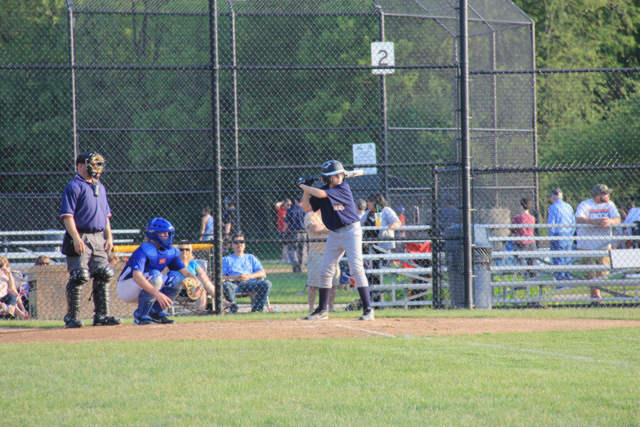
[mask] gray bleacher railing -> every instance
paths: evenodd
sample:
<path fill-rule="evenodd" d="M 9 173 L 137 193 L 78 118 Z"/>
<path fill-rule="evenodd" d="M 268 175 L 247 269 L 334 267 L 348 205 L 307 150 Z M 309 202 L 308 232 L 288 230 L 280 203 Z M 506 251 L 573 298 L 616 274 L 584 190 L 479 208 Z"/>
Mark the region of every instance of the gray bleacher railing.
<path fill-rule="evenodd" d="M 408 225 L 397 228 L 395 238 L 378 239 L 374 238 L 368 239 L 363 239 L 363 243 L 370 245 L 369 248 L 376 249 L 363 252 L 363 258 L 364 262 L 380 261 L 386 265 L 375 268 L 365 266 L 365 273 L 369 276 L 373 275 L 378 276 L 380 284 L 370 284 L 371 291 L 386 294 L 381 300 L 372 302 L 373 307 L 402 307 L 406 309 L 410 306 L 433 306 L 433 298 L 427 298 L 428 293 L 433 291 L 433 267 L 426 267 L 413 264 L 417 260 L 428 260 L 430 264 L 432 260 L 432 253 L 425 252 L 421 253 L 403 252 L 395 252 L 383 249 L 377 244 L 384 243 L 424 243 L 433 241 L 430 236 L 399 237 L 402 232 L 428 233 L 432 228 L 428 225 Z M 363 231 L 379 231 L 387 228 L 382 226 L 362 226 Z M 392 261 L 400 261 L 400 266 L 387 266 Z M 412 268 L 403 267 L 403 263 L 408 263 Z"/>
<path fill-rule="evenodd" d="M 26 230 L 24 231 L 0 231 L 0 253 L 11 261 L 16 261 L 21 262 L 34 260 L 41 256 L 46 256 L 53 260 L 60 261 L 64 260 L 65 256 L 60 252 L 60 248 L 65 231 L 61 230 Z M 118 238 L 114 238 L 114 244 L 130 244 L 135 243 L 140 233 L 140 229 L 113 229 L 111 233 L 115 236 L 127 235 L 130 237 Z M 24 240 L 29 237 L 33 238 L 42 237 L 45 239 L 40 240 L 36 239 Z M 52 239 L 56 237 L 60 238 L 57 241 Z M 35 249 L 28 249 L 31 247 Z"/>
<path fill-rule="evenodd" d="M 640 284 L 637 273 L 640 272 L 640 255 L 638 251 L 627 249 L 616 249 L 617 244 L 628 241 L 636 242 L 640 241 L 640 236 L 625 234 L 624 230 L 634 228 L 635 224 L 618 224 L 610 226 L 608 235 L 598 236 L 528 236 L 524 237 L 491 235 L 491 230 L 522 228 L 566 228 L 566 225 L 528 224 L 479 224 L 475 226 L 476 244 L 489 244 L 493 247 L 504 243 L 528 240 L 543 242 L 563 240 L 580 241 L 606 241 L 611 248 L 595 250 L 551 250 L 544 247 L 529 251 L 500 249 L 492 251 L 491 278 L 493 305 L 502 305 L 588 303 L 640 303 Z M 614 250 L 618 258 L 626 258 L 623 269 L 615 265 L 591 264 L 552 264 L 551 258 L 609 258 Z M 596 287 L 608 295 L 601 298 L 593 298 L 585 293 L 590 287 Z M 608 271 L 608 276 L 592 279 L 580 277 L 583 273 L 597 272 Z M 556 280 L 552 274 L 561 272 L 574 273 L 575 277 L 568 280 Z M 527 280 L 519 279 L 519 273 L 533 272 L 535 276 Z M 574 224 L 571 228 L 601 228 L 586 224 Z M 520 264 L 518 260 L 536 260 L 533 265 Z"/>

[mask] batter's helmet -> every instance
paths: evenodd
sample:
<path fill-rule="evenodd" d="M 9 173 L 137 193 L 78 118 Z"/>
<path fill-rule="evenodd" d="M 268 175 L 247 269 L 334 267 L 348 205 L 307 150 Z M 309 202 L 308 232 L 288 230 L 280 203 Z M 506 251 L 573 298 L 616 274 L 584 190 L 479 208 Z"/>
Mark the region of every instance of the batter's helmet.
<path fill-rule="evenodd" d="M 166 249 L 170 248 L 173 243 L 173 241 L 175 230 L 174 226 L 167 220 L 163 218 L 157 217 L 152 219 L 148 222 L 146 227 L 145 234 L 149 239 L 159 244 L 162 248 Z M 164 239 L 160 238 L 159 233 L 166 232 L 168 233 L 168 237 Z"/>
<path fill-rule="evenodd" d="M 322 165 L 322 177 L 326 177 L 334 175 L 341 173 L 345 173 L 343 166 L 340 161 L 334 160 L 329 160 Z"/>

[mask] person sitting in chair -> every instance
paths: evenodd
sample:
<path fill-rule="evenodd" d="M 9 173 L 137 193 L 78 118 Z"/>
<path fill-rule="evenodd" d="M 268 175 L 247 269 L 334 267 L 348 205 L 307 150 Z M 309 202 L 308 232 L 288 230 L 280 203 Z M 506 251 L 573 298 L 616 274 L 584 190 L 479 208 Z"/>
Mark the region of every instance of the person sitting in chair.
<path fill-rule="evenodd" d="M 230 312 L 235 313 L 239 310 L 236 301 L 236 294 L 240 293 L 255 292 L 256 296 L 251 311 L 254 312 L 262 312 L 270 291 L 272 287 L 272 283 L 266 279 L 266 272 L 257 257 L 251 254 L 245 253 L 246 246 L 245 241 L 245 237 L 243 233 L 237 232 L 232 237 L 232 242 L 233 254 L 228 255 L 223 258 L 222 267 L 222 274 L 224 294 L 225 298 L 231 303 L 230 308 Z"/>
<path fill-rule="evenodd" d="M 215 288 L 208 276 L 207 273 L 197 261 L 193 259 L 193 245 L 186 243 L 182 243 L 177 246 L 180 252 L 180 258 L 187 269 L 197 277 L 202 283 L 206 292 L 202 292 L 196 301 L 197 303 L 196 311 L 201 312 L 207 312 L 207 296 L 215 297 Z M 178 271 L 169 271 L 165 269 L 164 273 L 171 275 L 175 275 L 180 284 L 184 280 L 184 276 Z"/>

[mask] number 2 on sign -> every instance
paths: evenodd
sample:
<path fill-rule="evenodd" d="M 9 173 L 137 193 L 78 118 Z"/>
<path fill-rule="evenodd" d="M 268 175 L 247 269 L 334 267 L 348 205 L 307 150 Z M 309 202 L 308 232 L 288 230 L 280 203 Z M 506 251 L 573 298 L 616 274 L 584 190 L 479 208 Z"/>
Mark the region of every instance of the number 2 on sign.
<path fill-rule="evenodd" d="M 393 67 L 395 66 L 394 49 L 394 42 L 371 42 L 371 65 L 374 67 L 386 66 Z M 392 74 L 395 70 L 392 68 L 387 69 L 377 68 L 372 69 L 372 73 L 379 75 Z"/>
<path fill-rule="evenodd" d="M 386 60 L 388 56 L 388 52 L 385 50 L 380 50 L 379 52 L 378 50 L 379 59 L 377 65 L 380 66 L 388 66 L 389 64 L 383 61 Z"/>

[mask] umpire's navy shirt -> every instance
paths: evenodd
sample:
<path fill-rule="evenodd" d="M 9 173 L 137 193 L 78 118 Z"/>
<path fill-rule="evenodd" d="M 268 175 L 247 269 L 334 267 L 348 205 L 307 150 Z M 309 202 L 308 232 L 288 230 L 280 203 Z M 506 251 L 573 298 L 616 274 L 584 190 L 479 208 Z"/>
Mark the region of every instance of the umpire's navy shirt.
<path fill-rule="evenodd" d="M 98 197 L 95 196 L 92 184 L 86 181 L 81 175 L 77 174 L 67 185 L 63 191 L 60 218 L 73 217 L 78 231 L 86 233 L 93 232 L 102 232 L 106 227 L 107 219 L 111 217 L 111 213 L 107 199 L 106 190 L 102 183 L 98 182 L 99 190 Z"/>
<path fill-rule="evenodd" d="M 313 211 L 320 209 L 323 223 L 329 230 L 334 231 L 342 227 L 360 221 L 360 217 L 357 212 L 350 186 L 344 182 L 330 189 L 326 184 L 321 189 L 327 193 L 328 198 L 317 198 L 311 195 L 310 202 Z"/>

